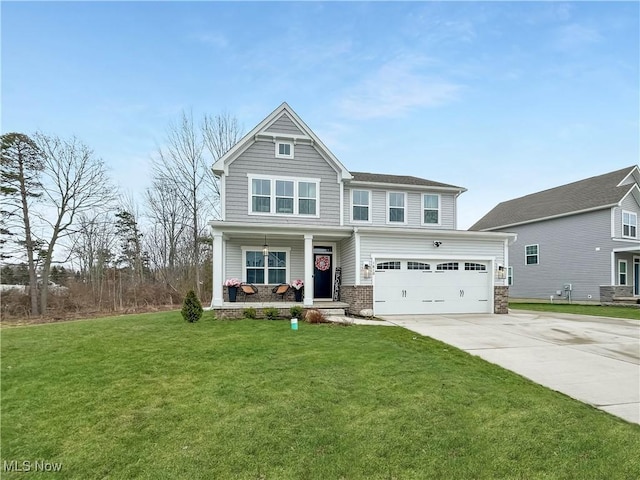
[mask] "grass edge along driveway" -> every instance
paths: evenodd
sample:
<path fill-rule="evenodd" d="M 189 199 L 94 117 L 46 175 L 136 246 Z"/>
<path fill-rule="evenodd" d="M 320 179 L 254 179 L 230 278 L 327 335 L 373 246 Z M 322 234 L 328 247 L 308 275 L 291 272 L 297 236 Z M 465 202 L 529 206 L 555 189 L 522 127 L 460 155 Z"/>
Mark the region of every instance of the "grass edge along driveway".
<path fill-rule="evenodd" d="M 106 319 L 3 329 L 2 334 L 2 449 L 1 462 L 61 462 L 62 470 L 46 478 L 239 478 L 243 479 L 480 478 L 640 478 L 640 428 L 439 342 L 399 328 L 302 324 L 297 332 L 290 331 L 288 321 L 217 321 L 206 317 L 197 324 L 185 324 L 177 311 Z M 27 478 L 24 473 L 3 472 L 2 478 Z"/>

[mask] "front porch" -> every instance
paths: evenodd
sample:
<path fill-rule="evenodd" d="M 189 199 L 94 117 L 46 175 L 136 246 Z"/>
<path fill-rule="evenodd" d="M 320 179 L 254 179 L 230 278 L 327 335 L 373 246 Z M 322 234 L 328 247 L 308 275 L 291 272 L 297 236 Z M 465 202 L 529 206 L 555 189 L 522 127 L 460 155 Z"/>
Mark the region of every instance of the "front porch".
<path fill-rule="evenodd" d="M 205 308 L 204 310 L 213 311 L 217 318 L 224 319 L 243 318 L 245 309 L 250 308 L 256 309 L 256 318 L 265 318 L 264 310 L 268 308 L 278 308 L 279 316 L 285 318 L 290 317 L 290 308 L 294 306 L 299 306 L 308 309 L 317 309 L 328 315 L 335 315 L 344 316 L 349 304 L 344 302 L 328 301 L 314 301 L 311 306 L 304 306 L 299 302 L 281 301 L 255 302 L 230 302 L 226 301 L 220 306 L 216 306 Z"/>

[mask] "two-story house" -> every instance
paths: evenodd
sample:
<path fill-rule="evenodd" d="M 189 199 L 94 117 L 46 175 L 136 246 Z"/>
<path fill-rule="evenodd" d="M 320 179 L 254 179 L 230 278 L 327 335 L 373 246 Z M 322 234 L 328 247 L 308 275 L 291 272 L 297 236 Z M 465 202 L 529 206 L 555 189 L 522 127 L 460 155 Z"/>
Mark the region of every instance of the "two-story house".
<path fill-rule="evenodd" d="M 230 308 L 224 279 L 236 278 L 256 286 L 259 293 L 245 300 L 268 300 L 272 287 L 299 279 L 304 281 L 303 305 L 307 307 L 337 300 L 348 304 L 347 310 L 355 315 L 368 308 L 377 315 L 482 312 L 507 312 L 508 289 L 505 285 L 508 245 L 516 237 L 512 234 L 456 231 L 457 197 L 466 190 L 460 187 L 410 176 L 350 172 L 287 104 L 283 103 L 214 164 L 213 171 L 220 179 L 222 220 L 210 222 L 213 245 L 213 309 Z"/>
<path fill-rule="evenodd" d="M 560 298 L 584 301 L 610 302 L 616 298 L 640 297 L 640 239 L 638 227 L 640 212 L 640 169 L 635 165 L 622 169 L 500 203 L 470 228 L 475 231 L 505 231 L 517 233 L 517 241 L 510 246 L 509 279 L 511 298 L 547 299 Z"/>

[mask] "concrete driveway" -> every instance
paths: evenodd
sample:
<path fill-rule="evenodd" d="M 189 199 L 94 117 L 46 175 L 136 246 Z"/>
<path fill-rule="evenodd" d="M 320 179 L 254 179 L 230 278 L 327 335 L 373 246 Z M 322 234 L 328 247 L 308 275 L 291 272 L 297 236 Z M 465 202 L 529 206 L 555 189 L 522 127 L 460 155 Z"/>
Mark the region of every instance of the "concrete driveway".
<path fill-rule="evenodd" d="M 409 315 L 385 316 L 384 320 L 449 344 L 524 376 L 535 382 L 565 394 L 634 423 L 640 423 L 640 321 L 550 313 L 512 311 L 509 315 Z"/>

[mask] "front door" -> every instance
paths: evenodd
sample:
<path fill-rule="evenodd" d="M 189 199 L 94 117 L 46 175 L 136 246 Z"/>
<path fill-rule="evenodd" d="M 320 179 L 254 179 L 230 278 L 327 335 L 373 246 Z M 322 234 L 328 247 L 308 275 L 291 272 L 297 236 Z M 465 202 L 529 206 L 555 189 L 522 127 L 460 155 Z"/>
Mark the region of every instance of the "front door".
<path fill-rule="evenodd" d="M 314 250 L 314 298 L 319 299 L 332 299 L 332 251 L 331 247 L 316 247 Z"/>
<path fill-rule="evenodd" d="M 634 257 L 633 269 L 634 287 L 633 286 L 634 295 L 639 296 L 640 296 L 640 257 Z"/>

